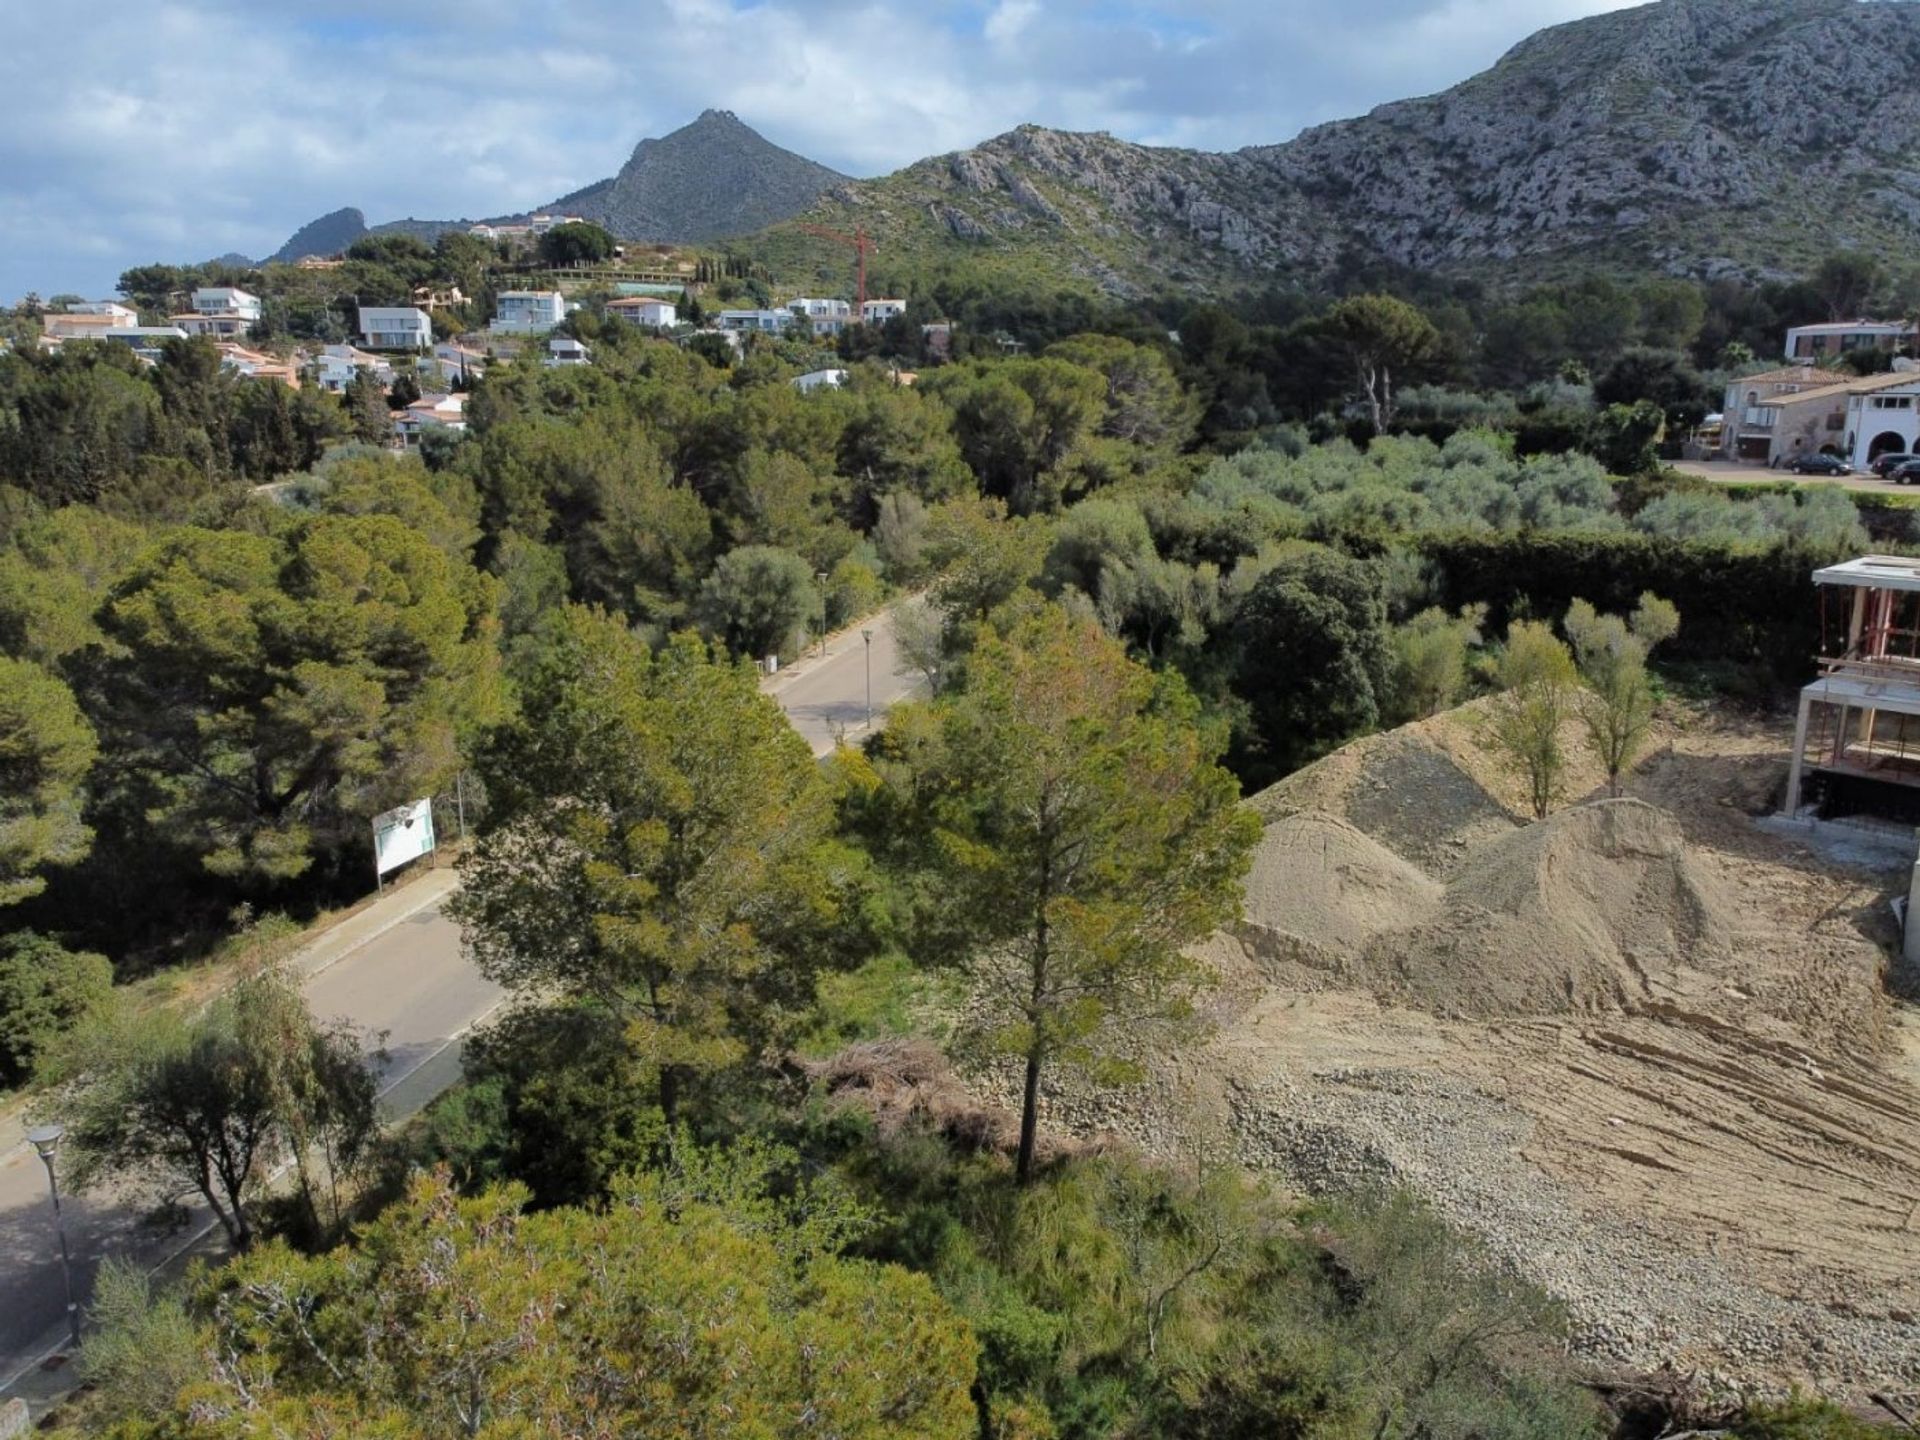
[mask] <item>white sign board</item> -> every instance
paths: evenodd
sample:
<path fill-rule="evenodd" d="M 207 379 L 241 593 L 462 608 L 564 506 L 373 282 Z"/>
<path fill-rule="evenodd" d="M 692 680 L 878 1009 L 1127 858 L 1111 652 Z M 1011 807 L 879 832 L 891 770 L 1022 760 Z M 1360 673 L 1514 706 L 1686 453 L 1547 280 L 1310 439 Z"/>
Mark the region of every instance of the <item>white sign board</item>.
<path fill-rule="evenodd" d="M 430 799 L 422 799 L 381 814 L 373 820 L 376 855 L 376 874 L 381 875 L 409 861 L 431 852 L 436 848 Z"/>

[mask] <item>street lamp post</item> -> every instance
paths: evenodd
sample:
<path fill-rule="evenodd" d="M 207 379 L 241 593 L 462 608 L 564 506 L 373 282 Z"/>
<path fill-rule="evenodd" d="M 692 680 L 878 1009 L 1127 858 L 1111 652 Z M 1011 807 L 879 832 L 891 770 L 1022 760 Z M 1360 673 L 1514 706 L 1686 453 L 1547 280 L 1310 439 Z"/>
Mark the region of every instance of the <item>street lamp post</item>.
<path fill-rule="evenodd" d="M 70 1253 L 61 1206 L 55 1164 L 55 1154 L 64 1135 L 64 1127 L 56 1123 L 30 1128 L 26 1137 L 46 1167 L 60 1246 L 67 1315 L 72 1346 L 77 1350 L 82 1345 L 77 1305 L 74 1294 Z"/>
<path fill-rule="evenodd" d="M 871 629 L 862 628 L 862 635 L 864 646 L 866 698 L 866 726 L 870 731 L 873 717 L 871 681 L 871 644 L 873 633 Z"/>

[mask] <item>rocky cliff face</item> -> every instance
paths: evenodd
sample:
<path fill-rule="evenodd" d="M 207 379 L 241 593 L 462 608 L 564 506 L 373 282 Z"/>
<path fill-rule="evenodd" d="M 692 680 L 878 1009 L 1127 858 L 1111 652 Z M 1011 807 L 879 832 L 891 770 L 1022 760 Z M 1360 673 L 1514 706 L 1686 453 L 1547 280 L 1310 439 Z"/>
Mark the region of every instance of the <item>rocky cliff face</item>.
<path fill-rule="evenodd" d="M 1050 248 L 1080 274 L 1117 276 L 1119 289 L 1147 285 L 1170 271 L 1221 276 L 1264 271 L 1309 276 L 1352 254 L 1418 267 L 1516 273 L 1574 254 L 1703 274 L 1795 269 L 1842 243 L 1912 250 L 1920 209 L 1920 85 L 1920 5 L 1849 0 L 1665 0 L 1538 32 L 1481 75 L 1439 95 L 1384 106 L 1358 119 L 1320 126 L 1287 143 L 1216 154 L 1135 146 L 1106 136 L 1022 128 L 977 147 L 830 193 L 827 209 L 860 212 L 909 249 L 932 238 Z"/>
<path fill-rule="evenodd" d="M 603 225 L 621 238 L 647 241 L 694 242 L 750 232 L 796 215 L 846 177 L 767 141 L 730 112 L 708 110 L 690 124 L 662 138 L 642 140 L 618 174 L 553 202 L 552 210 L 578 214 Z"/>

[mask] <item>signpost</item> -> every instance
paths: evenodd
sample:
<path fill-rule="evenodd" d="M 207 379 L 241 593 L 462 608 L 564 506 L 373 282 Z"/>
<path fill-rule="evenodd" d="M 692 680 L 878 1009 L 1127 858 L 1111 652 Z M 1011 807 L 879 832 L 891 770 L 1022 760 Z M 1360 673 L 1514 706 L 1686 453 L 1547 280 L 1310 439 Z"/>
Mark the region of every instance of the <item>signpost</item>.
<path fill-rule="evenodd" d="M 421 799 L 383 813 L 373 819 L 376 868 L 376 887 L 380 889 L 385 873 L 432 851 L 436 848 L 431 799 Z"/>

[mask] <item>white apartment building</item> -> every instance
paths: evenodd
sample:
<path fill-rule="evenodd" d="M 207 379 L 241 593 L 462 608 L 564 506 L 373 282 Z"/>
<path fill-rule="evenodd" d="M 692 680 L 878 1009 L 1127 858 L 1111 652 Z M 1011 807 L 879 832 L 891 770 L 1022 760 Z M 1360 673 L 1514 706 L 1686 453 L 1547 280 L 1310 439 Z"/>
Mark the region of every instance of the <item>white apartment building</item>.
<path fill-rule="evenodd" d="M 258 297 L 234 287 L 204 287 L 193 291 L 191 303 L 194 312 L 204 316 L 229 315 L 241 317 L 248 324 L 260 322 L 263 312 L 262 302 Z"/>
<path fill-rule="evenodd" d="M 497 296 L 495 313 L 489 327 L 491 333 L 521 335 L 542 334 L 558 325 L 566 316 L 565 299 L 561 292 L 504 291 Z"/>
<path fill-rule="evenodd" d="M 434 344 L 431 317 L 418 307 L 362 307 L 358 310 L 358 325 L 365 346 L 379 350 L 428 350 Z"/>

